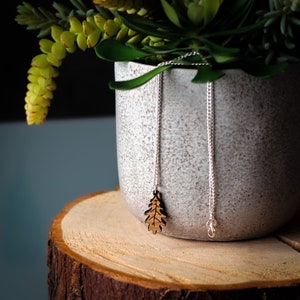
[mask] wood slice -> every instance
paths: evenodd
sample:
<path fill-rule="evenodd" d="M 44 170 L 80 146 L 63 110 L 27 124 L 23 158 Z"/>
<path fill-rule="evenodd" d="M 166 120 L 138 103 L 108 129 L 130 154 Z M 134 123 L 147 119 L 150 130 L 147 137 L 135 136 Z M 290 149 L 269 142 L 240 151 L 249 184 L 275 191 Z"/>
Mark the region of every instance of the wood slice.
<path fill-rule="evenodd" d="M 300 210 L 299 210 L 294 219 L 288 224 L 278 231 L 277 236 L 280 239 L 284 242 L 288 244 L 300 252 Z"/>
<path fill-rule="evenodd" d="M 278 239 L 276 235 L 254 240 L 235 242 L 204 242 L 179 239 L 149 232 L 146 225 L 141 223 L 131 215 L 122 199 L 120 191 L 104 191 L 84 196 L 68 204 L 53 221 L 49 230 L 48 251 L 48 286 L 50 300 L 76 299 L 95 300 L 119 300 L 194 299 L 244 299 L 270 299 L 274 300 L 281 299 L 295 300 L 300 298 L 300 253 L 290 245 Z"/>

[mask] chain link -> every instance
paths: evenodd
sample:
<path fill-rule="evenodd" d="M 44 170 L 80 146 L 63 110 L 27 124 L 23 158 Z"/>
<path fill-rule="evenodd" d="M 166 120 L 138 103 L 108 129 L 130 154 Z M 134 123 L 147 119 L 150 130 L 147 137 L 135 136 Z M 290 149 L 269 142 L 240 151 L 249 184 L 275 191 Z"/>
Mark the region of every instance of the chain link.
<path fill-rule="evenodd" d="M 215 216 L 216 212 L 215 175 L 215 114 L 214 91 L 214 82 L 208 82 L 206 91 L 207 113 L 207 137 L 208 159 L 208 180 L 209 190 L 208 194 L 209 216 L 206 226 L 208 235 L 209 238 L 214 239 L 216 232 L 217 220 Z M 161 138 L 161 123 L 162 111 L 163 89 L 163 73 L 160 73 L 157 77 L 158 92 L 156 110 L 156 137 L 155 156 L 154 179 L 154 191 L 158 191 L 160 183 L 160 166 Z M 159 66 L 171 64 L 175 66 L 184 65 L 184 63 L 175 61 L 192 56 L 199 55 L 203 61 L 203 63 L 194 63 L 188 64 L 194 66 L 208 66 L 210 65 L 204 57 L 198 51 L 192 51 L 173 60 L 160 63 Z"/>

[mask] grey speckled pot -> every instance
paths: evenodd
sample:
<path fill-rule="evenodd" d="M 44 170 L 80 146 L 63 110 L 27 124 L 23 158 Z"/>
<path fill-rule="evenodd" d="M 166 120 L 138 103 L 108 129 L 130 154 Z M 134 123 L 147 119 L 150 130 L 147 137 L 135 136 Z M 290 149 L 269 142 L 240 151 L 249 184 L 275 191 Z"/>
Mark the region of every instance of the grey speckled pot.
<path fill-rule="evenodd" d="M 228 71 L 226 75 L 215 83 L 216 119 L 216 188 L 217 198 L 216 215 L 219 223 L 215 241 L 228 241 L 261 237 L 278 229 L 293 217 L 300 205 L 300 67 L 289 74 L 283 74 L 271 79 L 256 79 L 239 71 Z M 180 238 L 203 240 L 209 240 L 205 225 L 208 218 L 208 163 L 206 121 L 206 84 L 194 84 L 190 82 L 195 74 L 195 70 L 174 69 L 165 73 L 164 80 L 161 143 L 161 190 L 168 215 L 167 224 L 163 229 L 162 234 Z M 129 209 L 138 220 L 144 222 L 145 218 L 144 213 L 152 196 L 155 154 L 155 137 L 156 123 L 155 108 L 158 89 L 155 78 L 142 87 L 129 91 L 116 91 L 117 148 L 120 189 Z M 151 66 L 131 63 L 115 63 L 115 79 L 122 80 L 132 78 L 151 70 Z"/>

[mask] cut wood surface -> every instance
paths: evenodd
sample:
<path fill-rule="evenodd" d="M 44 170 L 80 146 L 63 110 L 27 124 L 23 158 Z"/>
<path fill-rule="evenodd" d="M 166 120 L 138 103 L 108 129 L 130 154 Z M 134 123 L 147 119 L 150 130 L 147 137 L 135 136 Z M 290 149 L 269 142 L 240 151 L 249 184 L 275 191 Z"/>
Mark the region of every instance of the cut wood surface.
<path fill-rule="evenodd" d="M 279 238 L 284 242 L 285 242 L 300 252 L 300 211 L 299 211 L 295 218 L 286 226 L 283 228 L 276 234 L 278 238 Z"/>
<path fill-rule="evenodd" d="M 234 242 L 204 242 L 179 239 L 149 232 L 146 225 L 140 222 L 131 215 L 122 199 L 120 190 L 100 192 L 85 196 L 68 204 L 53 221 L 49 231 L 48 263 L 49 271 L 48 279 L 49 291 L 49 299 L 113 299 L 218 299 L 300 299 L 300 263 L 299 242 L 299 223 L 295 222 L 276 235 L 253 240 Z"/>

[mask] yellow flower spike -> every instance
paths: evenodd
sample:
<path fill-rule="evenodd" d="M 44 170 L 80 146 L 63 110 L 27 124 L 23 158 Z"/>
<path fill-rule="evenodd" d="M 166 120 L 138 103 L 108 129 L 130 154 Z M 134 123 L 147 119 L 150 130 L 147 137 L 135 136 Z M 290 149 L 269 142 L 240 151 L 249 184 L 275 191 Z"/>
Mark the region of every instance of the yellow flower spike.
<path fill-rule="evenodd" d="M 60 27 L 56 25 L 52 25 L 51 28 L 51 35 L 55 42 L 60 42 L 60 37 L 63 32 L 63 29 Z"/>
<path fill-rule="evenodd" d="M 83 51 L 85 51 L 87 48 L 87 43 L 85 35 L 82 33 L 80 34 L 78 34 L 76 40 L 76 42 L 79 48 Z"/>
<path fill-rule="evenodd" d="M 103 31 L 104 29 L 104 25 L 107 20 L 102 16 L 100 14 L 96 14 L 95 16 L 94 14 L 94 20 L 96 25 L 99 29 Z"/>
<path fill-rule="evenodd" d="M 83 31 L 82 25 L 81 23 L 79 19 L 78 20 L 75 16 L 71 16 L 73 17 L 70 17 L 69 22 L 70 26 L 69 31 L 76 34 L 84 32 Z"/>
<path fill-rule="evenodd" d="M 50 104 L 51 103 L 43 103 L 43 105 L 41 105 L 41 103 L 36 104 L 32 104 L 29 102 L 28 101 L 25 105 L 26 113 L 29 116 L 33 117 L 37 117 L 39 115 L 44 115 L 47 111 Z"/>
<path fill-rule="evenodd" d="M 101 33 L 100 29 L 96 28 L 98 29 L 95 29 L 92 33 L 88 35 L 86 42 L 87 42 L 87 46 L 90 48 L 94 47 L 98 42 L 100 39 Z"/>
<path fill-rule="evenodd" d="M 42 107 L 38 106 L 36 107 L 26 104 L 25 107 L 26 114 L 27 120 L 27 124 L 30 125 L 36 124 L 37 125 L 41 125 L 45 120 L 48 112 L 48 108 L 46 107 Z"/>
<path fill-rule="evenodd" d="M 61 34 L 60 39 L 60 41 L 64 48 L 70 53 L 74 53 L 76 49 L 76 47 L 75 42 L 76 38 L 75 34 L 69 31 L 65 31 Z"/>
<path fill-rule="evenodd" d="M 63 60 L 59 59 L 50 53 L 50 54 L 47 55 L 47 60 L 49 64 L 56 67 L 60 67 L 62 63 L 62 61 Z"/>
<path fill-rule="evenodd" d="M 42 97 L 37 96 L 33 93 L 28 92 L 26 96 L 26 100 L 25 109 L 27 120 L 28 125 L 36 124 L 38 125 L 42 124 L 45 120 L 48 112 L 48 108 L 50 105 L 50 100 L 52 99 L 45 99 Z"/>
<path fill-rule="evenodd" d="M 32 66 L 42 68 L 47 66 L 48 65 L 47 56 L 46 54 L 40 54 L 33 57 L 31 64 Z"/>
<path fill-rule="evenodd" d="M 66 56 L 66 50 L 63 45 L 63 44 L 59 42 L 56 42 L 52 45 L 51 52 L 47 57 L 51 56 L 51 55 L 57 59 L 57 60 L 61 60 L 65 58 Z"/>
<path fill-rule="evenodd" d="M 54 43 L 54 42 L 48 39 L 41 39 L 39 42 L 40 49 L 42 52 L 47 54 L 51 52 L 51 48 Z"/>

